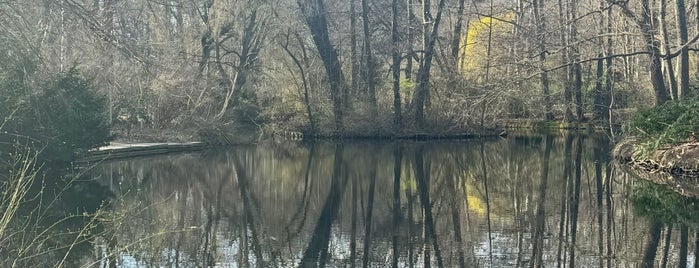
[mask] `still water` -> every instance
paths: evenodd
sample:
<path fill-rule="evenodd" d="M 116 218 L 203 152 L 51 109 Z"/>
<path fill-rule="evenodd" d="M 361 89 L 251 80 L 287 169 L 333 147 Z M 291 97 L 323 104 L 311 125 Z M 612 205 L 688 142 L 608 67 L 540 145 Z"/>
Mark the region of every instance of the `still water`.
<path fill-rule="evenodd" d="M 95 240 L 91 254 L 101 265 L 126 267 L 489 267 L 640 267 L 645 256 L 646 262 L 675 267 L 686 259 L 692 266 L 694 257 L 694 229 L 676 227 L 666 241 L 667 225 L 651 221 L 629 197 L 638 181 L 611 163 L 609 142 L 605 136 L 556 136 L 512 136 L 505 139 L 426 142 L 384 142 L 306 143 L 278 142 L 191 153 L 105 162 L 91 169 L 90 176 L 110 192 L 104 225 L 110 234 Z"/>

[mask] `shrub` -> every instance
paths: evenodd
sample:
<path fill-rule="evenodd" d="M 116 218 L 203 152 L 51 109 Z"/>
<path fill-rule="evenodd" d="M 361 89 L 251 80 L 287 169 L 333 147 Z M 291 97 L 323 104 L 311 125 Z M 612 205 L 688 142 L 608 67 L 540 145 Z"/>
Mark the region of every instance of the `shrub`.
<path fill-rule="evenodd" d="M 45 152 L 57 160 L 69 160 L 77 153 L 81 153 L 93 148 L 104 145 L 112 138 L 105 119 L 104 101 L 92 92 L 89 82 L 78 74 L 77 70 L 73 68 L 67 72 L 61 74 L 55 79 L 49 83 L 36 99 L 39 109 L 38 117 L 40 123 L 39 132 L 41 136 L 39 140 L 46 143 Z"/>
<path fill-rule="evenodd" d="M 631 122 L 629 132 L 633 135 L 637 136 L 645 148 L 654 150 L 665 144 L 676 144 L 684 141 L 694 133 L 699 131 L 699 100 L 693 99 L 678 101 L 669 101 L 664 104 L 653 108 L 641 110 L 634 117 Z"/>

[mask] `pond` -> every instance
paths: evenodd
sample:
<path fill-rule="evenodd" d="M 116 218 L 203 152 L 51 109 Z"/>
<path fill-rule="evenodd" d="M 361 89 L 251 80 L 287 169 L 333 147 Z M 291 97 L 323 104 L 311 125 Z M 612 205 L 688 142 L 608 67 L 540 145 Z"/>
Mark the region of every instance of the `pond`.
<path fill-rule="evenodd" d="M 653 209 L 663 210 L 662 204 L 648 209 L 630 195 L 640 187 L 650 193 L 662 192 L 640 182 L 611 164 L 610 143 L 604 135 L 571 135 L 541 136 L 531 135 L 485 140 L 441 141 L 363 141 L 302 143 L 278 142 L 191 153 L 105 162 L 89 169 L 90 178 L 110 191 L 103 224 L 108 234 L 94 239 L 88 260 L 103 266 L 136 267 L 504 267 L 639 267 L 643 262 L 676 266 L 694 263 L 694 230 L 688 220 L 668 228 L 672 220 L 654 219 Z"/>

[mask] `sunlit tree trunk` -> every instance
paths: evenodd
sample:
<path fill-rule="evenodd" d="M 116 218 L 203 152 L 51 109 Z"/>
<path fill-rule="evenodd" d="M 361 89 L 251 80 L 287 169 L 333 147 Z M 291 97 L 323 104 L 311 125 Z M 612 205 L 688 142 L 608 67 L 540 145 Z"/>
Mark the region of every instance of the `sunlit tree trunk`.
<path fill-rule="evenodd" d="M 562 47 L 561 60 L 562 64 L 566 65 L 569 64 L 570 46 L 569 48 L 568 33 L 567 29 L 568 17 L 568 0 L 558 0 L 558 10 L 559 24 L 563 29 L 560 30 L 560 42 Z M 562 80 L 564 95 L 564 121 L 570 123 L 574 121 L 574 116 L 572 111 L 573 101 L 573 91 L 571 85 L 571 68 L 569 66 L 563 69 Z"/>
<path fill-rule="evenodd" d="M 662 47 L 665 54 L 668 55 L 671 53 L 670 48 L 666 17 L 667 15 L 667 5 L 665 0 L 662 0 L 658 2 L 660 6 L 659 15 L 659 21 L 662 38 L 663 42 Z M 670 88 L 671 95 L 673 99 L 678 99 L 678 90 L 676 78 L 672 61 L 672 57 L 665 57 L 664 68 L 666 72 Z"/>
<path fill-rule="evenodd" d="M 393 100 L 393 108 L 394 112 L 393 119 L 394 130 L 400 130 L 402 127 L 402 111 L 401 106 L 400 83 L 400 74 L 401 56 L 399 50 L 398 21 L 398 0 L 392 0 L 392 13 L 391 38 L 392 58 Z"/>
<path fill-rule="evenodd" d="M 612 80 L 610 78 L 612 70 L 610 67 L 605 65 L 609 59 L 604 59 L 604 56 L 611 56 L 606 43 L 608 37 L 604 38 L 604 34 L 611 35 L 611 31 L 607 28 L 606 24 L 610 21 L 609 13 L 604 12 L 604 8 L 607 8 L 604 0 L 600 0 L 600 11 L 603 12 L 600 16 L 598 28 L 599 37 L 600 44 L 605 44 L 604 48 L 599 48 L 599 51 L 597 55 L 599 59 L 596 62 L 596 76 L 594 96 L 593 119 L 608 122 L 610 118 L 610 110 L 611 94 L 610 89 Z"/>
<path fill-rule="evenodd" d="M 546 50 L 545 37 L 545 21 L 543 11 L 544 0 L 533 0 L 533 7 L 536 24 L 536 39 L 538 39 L 538 47 L 539 67 L 542 72 L 540 78 L 542 92 L 544 105 L 544 119 L 548 121 L 553 120 L 551 96 L 550 95 L 548 71 L 546 67 L 546 60 L 548 51 Z"/>
<path fill-rule="evenodd" d="M 576 111 L 577 127 L 584 120 L 583 115 L 582 90 L 582 78 L 580 58 L 580 52 L 577 35 L 578 35 L 577 24 L 578 19 L 577 14 L 578 0 L 572 0 L 569 4 L 570 37 L 569 38 L 571 55 L 570 60 L 572 61 L 571 70 L 572 79 L 571 83 L 572 89 L 575 95 L 574 99 Z"/>

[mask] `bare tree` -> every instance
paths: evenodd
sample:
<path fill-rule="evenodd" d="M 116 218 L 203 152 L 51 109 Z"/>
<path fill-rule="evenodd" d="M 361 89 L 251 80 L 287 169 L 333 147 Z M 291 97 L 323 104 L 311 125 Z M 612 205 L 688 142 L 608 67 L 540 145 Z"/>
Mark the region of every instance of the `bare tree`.
<path fill-rule="evenodd" d="M 430 0 L 423 0 L 423 23 L 424 27 L 423 42 L 423 56 L 419 71 L 418 72 L 417 85 L 412 103 L 415 122 L 418 127 L 423 127 L 425 122 L 424 113 L 425 102 L 428 97 L 429 93 L 430 72 L 435 50 L 435 46 L 438 36 L 439 26 L 444 8 L 445 0 L 439 0 L 436 18 L 433 20 L 430 9 Z M 430 30 L 430 25 L 432 26 Z"/>
<path fill-rule="evenodd" d="M 299 0 L 298 4 L 302 14 L 312 34 L 313 39 L 324 65 L 330 85 L 330 91 L 333 103 L 333 108 L 335 120 L 335 130 L 340 136 L 344 131 L 344 125 L 342 99 L 341 95 L 347 88 L 337 52 L 330 40 L 325 5 L 323 0 Z"/>

